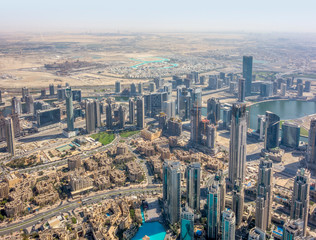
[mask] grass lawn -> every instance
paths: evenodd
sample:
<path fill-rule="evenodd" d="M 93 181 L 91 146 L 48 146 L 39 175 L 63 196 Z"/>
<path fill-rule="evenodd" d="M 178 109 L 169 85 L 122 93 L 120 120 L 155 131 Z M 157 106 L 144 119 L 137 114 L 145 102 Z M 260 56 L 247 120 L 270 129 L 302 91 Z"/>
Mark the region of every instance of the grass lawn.
<path fill-rule="evenodd" d="M 114 134 L 110 134 L 106 132 L 99 132 L 101 133 L 97 133 L 90 136 L 91 137 L 96 140 L 102 143 L 102 145 L 106 145 L 110 143 L 115 139 L 115 135 Z"/>
<path fill-rule="evenodd" d="M 137 130 L 135 131 L 126 131 L 120 132 L 120 136 L 124 138 L 126 138 L 136 134 L 140 132 L 141 131 Z"/>

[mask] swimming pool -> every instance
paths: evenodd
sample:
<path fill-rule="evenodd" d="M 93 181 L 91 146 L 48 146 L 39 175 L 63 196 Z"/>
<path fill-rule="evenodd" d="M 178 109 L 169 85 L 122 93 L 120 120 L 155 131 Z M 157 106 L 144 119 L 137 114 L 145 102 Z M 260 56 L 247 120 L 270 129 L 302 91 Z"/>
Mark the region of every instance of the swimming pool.
<path fill-rule="evenodd" d="M 165 238 L 166 234 L 166 232 L 163 226 L 158 222 L 154 222 L 146 223 L 145 220 L 143 209 L 141 206 L 141 211 L 143 223 L 136 234 L 132 239 L 133 240 L 142 240 L 145 235 L 146 235 L 151 238 L 149 239 L 151 240 L 162 240 Z"/>
<path fill-rule="evenodd" d="M 142 239 L 146 234 L 149 238 L 150 236 L 150 240 L 162 240 L 165 238 L 166 234 L 166 233 L 163 226 L 158 222 L 151 222 L 149 223 L 143 223 L 136 234 L 132 239 L 133 240 L 142 240 Z"/>

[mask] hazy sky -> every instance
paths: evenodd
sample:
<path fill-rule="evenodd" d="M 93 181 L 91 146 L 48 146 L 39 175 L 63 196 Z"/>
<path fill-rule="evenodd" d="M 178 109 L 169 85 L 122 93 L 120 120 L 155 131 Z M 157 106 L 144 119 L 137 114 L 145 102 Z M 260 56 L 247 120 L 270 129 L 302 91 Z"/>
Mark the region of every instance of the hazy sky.
<path fill-rule="evenodd" d="M 301 32 L 316 32 L 316 0 L 199 0 L 118 0 L 31 0 L 0 0 L 0 31 L 59 31 L 129 31 L 256 31 L 260 32 L 264 31 Z"/>

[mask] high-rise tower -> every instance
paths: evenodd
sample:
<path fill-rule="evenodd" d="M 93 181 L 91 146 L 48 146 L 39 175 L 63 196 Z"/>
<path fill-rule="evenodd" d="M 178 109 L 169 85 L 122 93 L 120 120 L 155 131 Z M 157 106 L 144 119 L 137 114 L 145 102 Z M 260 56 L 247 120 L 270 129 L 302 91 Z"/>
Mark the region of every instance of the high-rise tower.
<path fill-rule="evenodd" d="M 252 73 L 253 61 L 253 57 L 251 56 L 243 56 L 243 77 L 245 80 L 245 90 L 246 88 L 245 94 L 246 96 L 250 96 L 251 95 L 252 79 Z"/>
<path fill-rule="evenodd" d="M 280 118 L 279 116 L 269 111 L 266 111 L 266 115 L 265 132 L 265 138 L 264 145 L 266 150 L 272 149 L 278 147 L 279 145 L 279 137 L 280 127 L 279 129 Z"/>
<path fill-rule="evenodd" d="M 65 93 L 66 100 L 66 104 L 67 122 L 67 130 L 70 131 L 74 131 L 74 117 L 73 104 L 72 93 L 71 88 L 66 88 Z"/>
<path fill-rule="evenodd" d="M 221 224 L 222 235 L 221 239 L 224 240 L 230 240 L 235 239 L 235 215 L 233 211 L 226 209 L 222 214 L 222 226 Z"/>
<path fill-rule="evenodd" d="M 182 211 L 181 216 L 181 227 L 180 240 L 194 240 L 194 215 L 193 210 L 187 207 Z"/>
<path fill-rule="evenodd" d="M 207 100 L 207 119 L 210 120 L 210 123 L 216 125 L 220 119 L 220 112 L 221 106 L 219 101 L 220 100 L 215 98 L 211 98 Z"/>
<path fill-rule="evenodd" d="M 202 137 L 200 129 L 201 115 L 201 108 L 198 108 L 200 107 L 194 105 L 192 109 L 191 110 L 191 119 L 190 123 L 191 131 L 190 140 L 194 143 L 200 143 L 201 141 L 201 137 Z"/>
<path fill-rule="evenodd" d="M 291 218 L 294 219 L 302 219 L 304 223 L 303 224 L 303 231 L 304 237 L 306 234 L 308 217 L 309 207 L 309 202 L 310 180 L 310 173 L 307 169 L 303 169 L 303 168 L 298 170 L 294 180 L 294 186 L 292 198 L 291 209 Z"/>
<path fill-rule="evenodd" d="M 164 208 L 164 212 L 169 223 L 172 224 L 179 222 L 180 218 L 180 211 L 181 191 L 180 187 L 181 181 L 181 177 L 180 162 L 177 162 L 165 161 L 163 165 L 163 194 Z"/>
<path fill-rule="evenodd" d="M 11 118 L 6 118 L 5 121 L 5 132 L 7 144 L 7 149 L 9 153 L 13 156 L 15 155 L 15 151 L 14 130 L 13 123 Z"/>
<path fill-rule="evenodd" d="M 189 207 L 195 210 L 200 210 L 200 183 L 201 167 L 200 163 L 196 162 L 195 163 L 191 163 L 187 168 L 186 172 L 187 176 L 187 202 Z"/>
<path fill-rule="evenodd" d="M 129 99 L 129 120 L 130 124 L 134 124 L 135 122 L 135 101 L 133 99 Z"/>
<path fill-rule="evenodd" d="M 144 106 L 144 101 L 143 97 L 138 97 L 136 101 L 137 118 L 137 126 L 139 129 L 143 129 L 145 126 L 145 115 L 144 111 L 145 113 Z"/>
<path fill-rule="evenodd" d="M 207 235 L 209 239 L 219 239 L 221 210 L 221 200 L 222 202 L 219 183 L 218 181 L 214 181 L 212 185 L 208 188 L 207 199 Z"/>
<path fill-rule="evenodd" d="M 229 173 L 228 178 L 230 187 L 239 179 L 243 184 L 245 177 L 246 153 L 247 122 L 246 113 L 246 104 L 239 104 L 235 103 L 232 108 L 232 115 L 230 135 L 229 168 Z"/>
<path fill-rule="evenodd" d="M 244 102 L 245 100 L 245 79 L 243 78 L 241 78 L 237 81 L 239 81 L 238 84 L 238 101 L 240 102 Z"/>
<path fill-rule="evenodd" d="M 309 137 L 308 141 L 307 154 L 306 156 L 308 168 L 316 173 L 316 118 L 312 118 L 310 124 Z"/>
<path fill-rule="evenodd" d="M 236 226 L 239 227 L 242 221 L 244 208 L 244 189 L 243 184 L 240 180 L 236 180 L 234 185 L 233 194 L 233 200 L 232 208 L 235 214 L 236 218 Z"/>
<path fill-rule="evenodd" d="M 256 226 L 264 231 L 266 231 L 269 226 L 271 222 L 271 214 L 272 200 L 273 178 L 273 174 L 272 161 L 268 160 L 261 160 L 259 167 L 257 187 L 256 210 L 256 215 L 255 222 Z"/>

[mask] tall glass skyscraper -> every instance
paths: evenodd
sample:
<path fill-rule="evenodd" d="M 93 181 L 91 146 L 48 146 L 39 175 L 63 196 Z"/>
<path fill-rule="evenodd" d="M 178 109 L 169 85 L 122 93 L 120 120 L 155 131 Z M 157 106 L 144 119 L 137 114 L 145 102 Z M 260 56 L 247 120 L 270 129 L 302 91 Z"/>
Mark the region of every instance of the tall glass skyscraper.
<path fill-rule="evenodd" d="M 230 135 L 229 168 L 229 176 L 228 174 L 230 188 L 234 185 L 235 181 L 239 179 L 243 184 L 245 177 L 246 153 L 246 149 L 247 127 L 246 104 L 239 104 L 235 103 L 232 108 L 232 115 Z"/>
<path fill-rule="evenodd" d="M 68 131 L 74 131 L 74 118 L 73 103 L 72 92 L 71 88 L 66 88 L 65 91 L 66 103 L 67 121 L 67 127 Z"/>
<path fill-rule="evenodd" d="M 306 235 L 309 207 L 309 202 L 310 180 L 310 172 L 306 169 L 302 169 L 304 168 L 298 170 L 295 178 L 294 179 L 294 186 L 292 199 L 291 210 L 291 218 L 294 219 L 302 219 L 303 221 L 303 233 L 305 237 L 305 233 Z"/>
<path fill-rule="evenodd" d="M 280 127 L 279 129 L 280 118 L 279 116 L 269 111 L 266 111 L 266 120 L 265 137 L 264 146 L 266 150 L 272 149 L 278 147 L 279 145 L 279 137 Z"/>
<path fill-rule="evenodd" d="M 189 207 L 195 210 L 200 210 L 200 183 L 201 167 L 200 163 L 196 162 L 195 163 L 191 163 L 187 168 L 186 172 L 187 178 L 187 202 Z"/>
<path fill-rule="evenodd" d="M 219 183 L 218 181 L 214 181 L 212 185 L 208 188 L 207 199 L 207 235 L 209 239 L 219 239 L 220 225 L 220 220 L 221 210 L 220 212 L 222 198 L 221 200 L 221 195 Z"/>
<path fill-rule="evenodd" d="M 180 218 L 180 210 L 181 192 L 180 185 L 181 181 L 181 177 L 180 162 L 165 161 L 163 165 L 163 194 L 164 208 L 164 212 L 168 222 L 172 224 L 179 222 Z"/>
<path fill-rule="evenodd" d="M 222 232 L 222 236 L 221 239 L 224 240 L 230 240 L 235 239 L 235 215 L 233 211 L 226 209 L 222 214 L 222 224 L 221 228 Z"/>
<path fill-rule="evenodd" d="M 260 162 L 259 169 L 257 187 L 256 211 L 256 217 L 255 222 L 256 226 L 264 231 L 266 231 L 269 226 L 271 222 L 271 214 L 272 200 L 273 178 L 273 174 L 272 161 L 268 160 L 261 160 Z"/>
<path fill-rule="evenodd" d="M 252 73 L 253 61 L 253 57 L 251 56 L 243 56 L 243 77 L 245 80 L 245 87 L 246 91 L 245 92 L 246 96 L 250 96 L 251 95 L 252 79 Z"/>
<path fill-rule="evenodd" d="M 181 228 L 180 239 L 183 240 L 194 240 L 194 215 L 193 210 L 187 207 L 181 214 Z"/>

